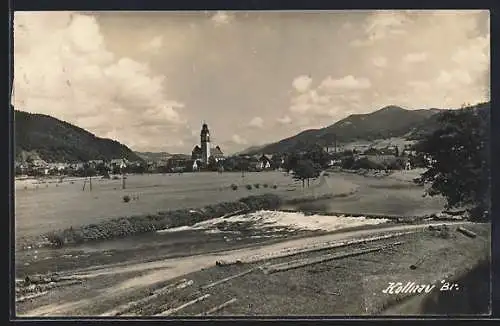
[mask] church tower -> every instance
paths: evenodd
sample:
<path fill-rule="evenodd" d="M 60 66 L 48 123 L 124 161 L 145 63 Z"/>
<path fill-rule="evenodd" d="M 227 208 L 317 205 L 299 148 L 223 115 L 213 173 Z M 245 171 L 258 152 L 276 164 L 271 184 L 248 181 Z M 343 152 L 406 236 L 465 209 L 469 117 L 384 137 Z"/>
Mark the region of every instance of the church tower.
<path fill-rule="evenodd" d="M 202 160 L 205 165 L 207 165 L 209 160 L 210 154 L 210 136 L 208 127 L 206 123 L 204 123 L 202 127 L 201 134 L 201 142 L 202 156 Z"/>

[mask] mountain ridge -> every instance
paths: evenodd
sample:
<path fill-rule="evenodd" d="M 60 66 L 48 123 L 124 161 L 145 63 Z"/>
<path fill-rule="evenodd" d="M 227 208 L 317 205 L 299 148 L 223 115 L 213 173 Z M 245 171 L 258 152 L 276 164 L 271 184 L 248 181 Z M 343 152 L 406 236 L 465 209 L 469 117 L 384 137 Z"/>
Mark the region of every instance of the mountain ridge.
<path fill-rule="evenodd" d="M 377 110 L 369 113 L 357 114 L 352 114 L 328 126 L 322 128 L 305 130 L 291 136 L 270 144 L 259 149 L 259 153 L 269 154 L 305 150 L 310 146 L 316 144 L 323 146 L 331 146 L 335 143 L 346 143 L 359 140 L 366 140 L 385 139 L 395 137 L 402 137 L 415 140 L 419 139 L 436 128 L 437 122 L 437 118 L 439 114 L 450 110 L 433 108 L 427 109 L 418 109 L 412 110 L 393 105 L 389 105 Z M 255 151 L 245 152 L 250 155 L 259 154 Z M 479 104 L 476 106 L 489 105 L 489 102 Z"/>

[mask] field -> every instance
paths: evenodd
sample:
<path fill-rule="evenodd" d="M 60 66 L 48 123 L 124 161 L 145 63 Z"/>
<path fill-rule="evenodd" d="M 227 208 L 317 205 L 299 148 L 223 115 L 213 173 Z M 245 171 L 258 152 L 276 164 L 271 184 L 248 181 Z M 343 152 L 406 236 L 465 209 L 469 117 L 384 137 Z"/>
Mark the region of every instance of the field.
<path fill-rule="evenodd" d="M 112 180 L 94 179 L 92 191 L 87 186 L 83 192 L 83 180 L 34 184 L 20 183 L 16 186 L 15 199 L 16 237 L 35 236 L 48 231 L 94 223 L 107 219 L 184 208 L 194 208 L 225 201 L 233 201 L 254 194 L 272 193 L 288 198 L 296 198 L 329 194 L 340 196 L 337 198 L 320 200 L 316 202 L 314 207 L 335 212 L 375 213 L 388 214 L 417 215 L 440 211 L 443 205 L 442 200 L 422 198 L 423 190 L 397 178 L 376 179 L 345 173 L 331 174 L 326 178 L 315 181 L 310 189 L 302 191 L 300 183 L 295 182 L 291 177 L 279 172 L 265 172 L 261 173 L 247 173 L 244 178 L 238 173 L 207 173 L 160 175 L 129 175 L 126 180 L 126 189 L 121 189 L 122 180 Z M 125 204 L 122 199 L 125 194 L 134 199 Z M 307 208 L 307 203 L 297 204 L 298 208 Z M 239 185 L 237 190 L 230 189 L 232 184 Z M 244 185 L 253 185 L 249 191 Z M 254 184 L 260 184 L 259 189 L 255 188 Z M 276 183 L 277 189 L 271 188 Z"/>
<path fill-rule="evenodd" d="M 130 311 L 134 315 L 151 315 L 169 307 L 180 306 L 208 293 L 212 296 L 205 301 L 188 307 L 176 315 L 196 315 L 237 297 L 237 301 L 218 313 L 224 315 L 256 315 L 382 314 L 390 302 L 389 313 L 413 313 L 430 303 L 410 300 L 396 306 L 399 297 L 390 298 L 381 294 L 381 289 L 393 280 L 431 282 L 467 267 L 471 269 L 481 258 L 488 262 L 489 226 L 463 222 L 450 222 L 450 235 L 446 237 L 434 232 L 421 233 L 426 227 L 422 224 L 402 224 L 388 218 L 350 217 L 348 213 L 406 216 L 424 215 L 441 211 L 444 203 L 442 198 L 423 198 L 424 189 L 410 182 L 421 171 L 400 171 L 384 177 L 366 176 L 346 172 L 330 173 L 313 182 L 310 189 L 305 190 L 289 176 L 275 172 L 246 174 L 244 182 L 239 174 L 202 173 L 177 175 L 128 176 L 126 190 L 121 189 L 121 180 L 95 180 L 92 192 L 82 190 L 82 180 L 72 182 L 39 184 L 38 189 L 18 187 L 18 200 L 24 201 L 24 213 L 17 216 L 18 230 L 35 234 L 59 228 L 92 223 L 115 216 L 126 216 L 187 207 L 197 207 L 259 194 L 274 193 L 288 200 L 282 208 L 301 211 L 258 211 L 236 216 L 210 219 L 196 223 L 112 240 L 91 242 L 57 249 L 47 248 L 34 248 L 16 253 L 17 313 L 21 315 L 99 315 L 133 302 L 155 297 L 154 291 L 183 277 L 196 286 L 177 288 L 175 295 L 162 295 L 152 304 L 145 304 Z M 330 249 L 334 254 L 402 241 L 401 245 L 394 248 L 268 275 L 257 270 L 204 291 L 199 286 L 232 277 L 264 263 L 278 264 L 291 262 L 295 259 L 317 259 L 326 252 L 319 247 L 328 244 L 375 236 L 375 244 L 352 244 L 347 248 Z M 460 293 L 460 301 L 470 295 L 482 303 L 474 311 L 487 312 L 487 302 L 481 301 L 488 289 L 483 287 L 476 294 L 468 281 L 462 281 L 467 292 Z M 51 281 L 46 285 L 22 285 L 24 278 L 38 275 L 59 278 L 63 281 Z M 456 232 L 452 223 L 465 224 L 479 235 L 472 239 Z M 430 253 L 431 257 L 415 272 L 408 266 Z M 121 199 L 124 194 L 139 198 L 126 203 Z M 318 210 L 331 214 L 309 214 Z M 231 184 L 238 184 L 238 190 L 231 190 Z M 399 238 L 383 239 L 392 234 Z M 279 186 L 263 188 L 263 184 Z M 33 294 L 36 298 L 22 299 Z M 436 225 L 443 222 L 427 221 Z M 311 251 L 300 253 L 308 247 Z"/>

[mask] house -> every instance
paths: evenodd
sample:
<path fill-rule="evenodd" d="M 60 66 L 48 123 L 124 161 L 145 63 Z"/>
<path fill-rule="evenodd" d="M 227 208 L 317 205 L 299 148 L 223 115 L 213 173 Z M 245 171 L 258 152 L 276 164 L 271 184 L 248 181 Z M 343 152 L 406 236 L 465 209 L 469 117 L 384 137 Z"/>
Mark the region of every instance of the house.
<path fill-rule="evenodd" d="M 127 162 L 126 159 L 112 159 L 110 162 L 110 166 L 113 167 L 125 168 L 127 166 Z"/>
<path fill-rule="evenodd" d="M 104 164 L 104 160 L 92 160 L 88 161 L 89 166 L 93 167 L 94 168 L 100 165 Z"/>
<path fill-rule="evenodd" d="M 167 161 L 167 167 L 173 171 L 177 172 L 182 170 L 182 171 L 189 165 L 190 161 L 192 162 L 191 158 L 189 155 L 181 154 L 173 154 Z"/>
<path fill-rule="evenodd" d="M 155 162 L 154 161 L 154 166 L 157 167 L 167 167 L 168 165 L 168 159 L 162 159 L 160 160 L 159 160 Z"/>
<path fill-rule="evenodd" d="M 225 160 L 224 155 L 219 146 L 217 146 L 211 150 L 211 155 L 215 160 L 217 162 Z"/>
<path fill-rule="evenodd" d="M 201 147 L 197 145 L 193 149 L 191 157 L 194 160 L 201 160 L 203 156 L 203 152 Z"/>
<path fill-rule="evenodd" d="M 405 149 L 402 151 L 402 155 L 407 156 L 415 156 L 417 155 L 417 151 L 415 150 Z"/>
<path fill-rule="evenodd" d="M 47 165 L 47 164 L 44 160 L 40 159 L 35 159 L 32 161 L 32 165 L 35 167 L 46 167 Z"/>
<path fill-rule="evenodd" d="M 341 159 L 330 159 L 327 164 L 330 167 L 334 166 L 338 166 L 341 165 L 342 161 Z"/>
<path fill-rule="evenodd" d="M 70 166 L 71 169 L 79 171 L 77 170 L 83 170 L 85 165 L 85 164 L 81 162 L 76 162 L 78 163 L 72 163 Z"/>
<path fill-rule="evenodd" d="M 259 170 L 263 170 L 270 169 L 271 167 L 271 160 L 268 156 L 264 155 L 263 154 L 260 158 L 259 156 L 259 161 L 256 167 Z"/>

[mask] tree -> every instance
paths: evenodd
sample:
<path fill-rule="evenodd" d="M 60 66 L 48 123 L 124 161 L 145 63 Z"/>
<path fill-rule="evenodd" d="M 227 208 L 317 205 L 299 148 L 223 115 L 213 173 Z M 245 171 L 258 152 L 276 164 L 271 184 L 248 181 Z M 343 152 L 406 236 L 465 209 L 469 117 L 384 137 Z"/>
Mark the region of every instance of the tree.
<path fill-rule="evenodd" d="M 236 168 L 236 163 L 234 158 L 227 158 L 227 159 L 223 161 L 223 164 L 224 170 L 229 171 L 234 171 Z"/>
<path fill-rule="evenodd" d="M 244 178 L 245 172 L 249 171 L 250 167 L 250 163 L 248 159 L 243 157 L 240 157 L 236 165 L 237 170 L 241 171 L 241 175 L 243 179 L 243 176 Z"/>
<path fill-rule="evenodd" d="M 341 163 L 341 167 L 344 169 L 352 169 L 355 163 L 355 159 L 351 152 L 351 155 L 346 156 L 342 158 Z"/>
<path fill-rule="evenodd" d="M 473 219 L 487 217 L 489 213 L 490 201 L 490 185 L 489 130 L 489 106 L 487 114 L 478 114 L 478 110 L 472 109 L 464 109 L 454 112 L 445 112 L 439 119 L 440 128 L 416 145 L 416 150 L 427 158 L 424 162 L 427 169 L 415 182 L 421 185 L 430 183 L 430 187 L 425 193 L 430 196 L 443 195 L 447 200 L 446 208 L 466 208 Z"/>
<path fill-rule="evenodd" d="M 218 166 L 217 163 L 217 162 L 214 156 L 210 156 L 208 160 L 208 162 L 207 166 L 208 170 L 213 171 L 217 171 Z"/>
<path fill-rule="evenodd" d="M 320 175 L 321 169 L 319 165 L 310 160 L 299 160 L 296 165 L 293 171 L 293 179 L 302 181 L 302 187 L 305 188 L 305 183 L 306 179 L 309 187 L 309 180 L 312 178 L 316 178 Z"/>
<path fill-rule="evenodd" d="M 373 170 L 381 170 L 386 169 L 384 165 L 373 161 L 367 158 L 368 157 L 364 157 L 357 160 L 355 160 L 351 166 L 351 169 L 356 170 L 362 169 Z"/>
<path fill-rule="evenodd" d="M 285 161 L 283 166 L 286 171 L 288 172 L 291 170 L 295 170 L 295 169 L 300 158 L 298 154 L 294 152 L 293 152 L 291 153 L 290 153 L 286 156 Z"/>
<path fill-rule="evenodd" d="M 326 167 L 328 163 L 329 159 L 329 155 L 328 154 L 322 147 L 316 144 L 311 147 L 310 150 L 306 153 L 305 158 L 310 160 L 316 164 L 320 165 L 322 167 Z"/>
<path fill-rule="evenodd" d="M 98 163 L 96 167 L 97 174 L 104 176 L 105 176 L 109 177 L 109 173 L 110 169 L 103 163 Z"/>
<path fill-rule="evenodd" d="M 278 154 L 276 154 L 272 156 L 271 161 L 271 167 L 274 169 L 278 169 L 282 167 L 282 155 Z"/>

